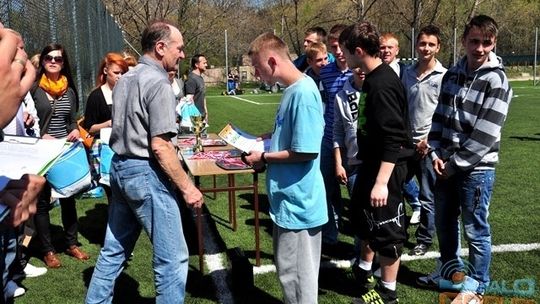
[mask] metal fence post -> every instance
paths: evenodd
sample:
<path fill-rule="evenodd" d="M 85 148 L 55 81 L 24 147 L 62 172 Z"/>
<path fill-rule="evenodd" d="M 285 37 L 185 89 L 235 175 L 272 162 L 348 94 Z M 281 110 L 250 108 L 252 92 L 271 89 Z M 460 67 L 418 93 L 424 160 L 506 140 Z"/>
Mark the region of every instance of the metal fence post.
<path fill-rule="evenodd" d="M 536 76 L 537 74 L 537 65 L 538 47 L 538 27 L 536 27 L 535 30 L 535 39 L 534 56 L 533 75 L 533 85 L 536 86 L 537 84 Z"/>
<path fill-rule="evenodd" d="M 56 14 L 54 4 L 54 0 L 47 0 L 47 1 L 49 28 L 50 41 L 53 42 L 57 42 L 57 31 L 56 22 L 57 22 L 56 18 Z"/>
<path fill-rule="evenodd" d="M 73 31 L 74 52 L 76 75 L 76 82 L 78 94 L 79 101 L 79 105 L 84 104 L 83 99 L 82 77 L 81 66 L 82 63 L 80 53 L 79 42 L 78 23 L 77 12 L 77 8 L 76 1 L 71 1 L 71 8 L 70 6 Z M 82 107 L 80 107 L 79 110 L 80 112 Z M 84 113 L 84 109 L 83 110 Z"/>
<path fill-rule="evenodd" d="M 454 28 L 453 43 L 453 65 L 456 65 L 458 56 L 457 51 L 457 28 Z"/>

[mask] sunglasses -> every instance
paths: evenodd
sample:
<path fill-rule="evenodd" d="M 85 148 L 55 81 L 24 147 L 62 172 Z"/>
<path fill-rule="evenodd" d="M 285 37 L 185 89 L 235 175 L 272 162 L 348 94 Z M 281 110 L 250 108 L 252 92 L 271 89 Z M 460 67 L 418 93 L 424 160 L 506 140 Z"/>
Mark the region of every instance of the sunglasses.
<path fill-rule="evenodd" d="M 62 64 L 64 60 L 62 56 L 55 56 L 45 55 L 44 60 L 46 62 L 54 62 Z"/>

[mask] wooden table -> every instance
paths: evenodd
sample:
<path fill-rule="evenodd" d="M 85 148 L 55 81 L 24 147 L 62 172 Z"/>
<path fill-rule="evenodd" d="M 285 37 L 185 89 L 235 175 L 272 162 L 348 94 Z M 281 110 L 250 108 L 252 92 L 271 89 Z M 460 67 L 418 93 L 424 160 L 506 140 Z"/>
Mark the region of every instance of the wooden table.
<path fill-rule="evenodd" d="M 225 170 L 215 164 L 216 160 L 212 159 L 189 159 L 193 155 L 186 146 L 179 145 L 179 156 L 189 172 L 194 178 L 196 185 L 202 193 L 207 193 L 228 192 L 229 212 L 229 218 L 233 231 L 236 231 L 237 226 L 236 217 L 236 191 L 243 190 L 252 190 L 254 195 L 254 210 L 255 232 L 255 249 L 256 265 L 260 267 L 260 252 L 259 229 L 259 209 L 258 186 L 258 175 L 253 169 L 231 170 Z M 202 231 L 202 220 L 201 207 L 196 210 L 196 220 L 198 240 L 199 266 L 200 271 L 203 272 L 204 237 Z M 253 174 L 253 180 L 252 184 L 236 185 L 235 174 Z M 214 182 L 213 187 L 202 188 L 200 184 L 200 176 L 214 176 Z M 219 175 L 227 175 L 228 185 L 223 187 L 217 187 L 215 177 Z M 226 150 L 233 150 L 232 146 L 213 146 L 209 147 L 204 147 L 205 151 Z M 209 134 L 209 138 L 217 138 L 216 134 Z"/>

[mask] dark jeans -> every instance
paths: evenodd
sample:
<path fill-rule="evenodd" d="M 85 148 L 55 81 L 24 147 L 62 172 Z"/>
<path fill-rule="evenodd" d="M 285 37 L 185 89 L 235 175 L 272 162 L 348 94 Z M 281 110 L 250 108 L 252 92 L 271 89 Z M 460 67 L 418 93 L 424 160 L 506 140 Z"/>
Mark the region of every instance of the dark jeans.
<path fill-rule="evenodd" d="M 343 205 L 340 186 L 336 178 L 335 171 L 335 158 L 333 154 L 333 147 L 323 144 L 321 147 L 320 161 L 321 169 L 325 185 L 328 215 L 329 220 L 322 228 L 322 239 L 323 243 L 334 244 L 338 242 L 339 226 Z"/>
<path fill-rule="evenodd" d="M 50 230 L 50 220 L 49 211 L 51 208 L 50 201 L 51 189 L 49 184 L 46 184 L 41 193 L 37 205 L 37 210 L 34 219 L 35 226 L 38 238 L 42 245 L 41 250 L 44 254 L 50 251 L 55 251 L 52 242 Z M 60 199 L 61 212 L 61 216 L 65 234 L 65 241 L 67 246 L 76 245 L 77 243 L 77 234 L 78 230 L 77 215 L 75 203 L 75 199 L 72 197 Z"/>
<path fill-rule="evenodd" d="M 431 160 L 428 156 L 414 162 L 410 168 L 412 174 L 416 177 L 420 184 L 419 199 L 421 206 L 421 212 L 420 223 L 415 234 L 418 244 L 424 244 L 428 246 L 431 246 L 433 242 L 433 237 L 435 233 L 435 206 L 433 190 L 435 186 L 436 176 Z"/>
<path fill-rule="evenodd" d="M 13 276 L 17 274 L 22 274 L 25 268 L 28 263 L 30 258 L 27 246 L 30 244 L 25 244 L 25 237 L 33 238 L 35 235 L 35 230 L 34 217 L 32 216 L 21 226 L 17 230 L 17 244 L 16 257 L 13 263 L 10 268 L 10 275 Z"/>
<path fill-rule="evenodd" d="M 484 294 L 489 286 L 490 278 L 489 270 L 491 262 L 491 250 L 492 246 L 490 225 L 488 221 L 490 201 L 495 180 L 495 170 L 473 170 L 466 172 L 458 173 L 446 180 L 437 180 L 434 190 L 435 200 L 435 218 L 442 262 L 444 266 L 451 265 L 456 269 L 464 269 L 469 270 L 468 275 L 479 283 L 476 293 Z M 466 266 L 458 254 L 461 247 L 460 242 L 463 233 L 468 244 L 469 254 L 469 262 Z M 460 219 L 464 229 L 460 228 Z"/>
<path fill-rule="evenodd" d="M 0 304 L 6 303 L 5 294 L 5 287 L 7 283 L 10 279 L 9 274 L 9 267 L 13 262 L 16 256 L 17 239 L 17 235 L 16 230 L 10 227 L 4 226 L 0 226 L 0 270 L 2 273 L 2 284 L 1 289 Z"/>

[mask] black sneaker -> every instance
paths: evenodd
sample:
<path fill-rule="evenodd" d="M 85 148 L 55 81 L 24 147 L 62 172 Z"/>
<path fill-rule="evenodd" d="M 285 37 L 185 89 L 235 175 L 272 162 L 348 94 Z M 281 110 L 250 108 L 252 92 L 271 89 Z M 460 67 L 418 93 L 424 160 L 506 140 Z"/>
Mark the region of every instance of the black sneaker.
<path fill-rule="evenodd" d="M 439 288 L 439 281 L 442 279 L 438 270 L 435 271 L 435 272 L 428 274 L 425 276 L 421 276 L 416 279 L 416 284 L 421 287 L 434 289 Z"/>
<path fill-rule="evenodd" d="M 352 267 L 352 271 L 359 288 L 361 294 L 367 293 L 368 291 L 373 289 L 375 286 L 376 281 L 373 275 L 373 271 L 367 271 L 359 267 L 359 266 L 356 262 Z"/>
<path fill-rule="evenodd" d="M 411 255 L 418 256 L 422 256 L 426 254 L 429 248 L 427 245 L 419 243 L 411 250 Z"/>
<path fill-rule="evenodd" d="M 365 293 L 359 298 L 353 300 L 353 304 L 395 304 L 399 303 L 399 299 L 398 299 L 396 291 L 393 291 L 386 288 L 380 283 L 375 286 L 375 288 Z"/>

